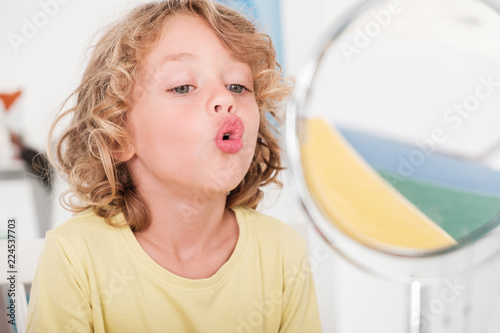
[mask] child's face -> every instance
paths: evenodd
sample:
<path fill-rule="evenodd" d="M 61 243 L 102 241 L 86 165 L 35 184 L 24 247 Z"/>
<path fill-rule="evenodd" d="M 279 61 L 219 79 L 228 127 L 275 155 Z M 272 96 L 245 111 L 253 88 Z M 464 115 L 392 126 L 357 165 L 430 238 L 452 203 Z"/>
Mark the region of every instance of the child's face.
<path fill-rule="evenodd" d="M 185 15 L 176 15 L 167 19 L 159 44 L 144 58 L 136 80 L 133 105 L 127 116 L 127 121 L 132 147 L 127 163 L 135 182 L 144 190 L 154 193 L 163 189 L 185 195 L 211 196 L 224 193 L 235 188 L 246 174 L 254 154 L 259 126 L 259 112 L 253 91 L 253 76 L 249 66 L 234 59 L 229 51 L 222 45 L 214 31 L 201 18 Z"/>

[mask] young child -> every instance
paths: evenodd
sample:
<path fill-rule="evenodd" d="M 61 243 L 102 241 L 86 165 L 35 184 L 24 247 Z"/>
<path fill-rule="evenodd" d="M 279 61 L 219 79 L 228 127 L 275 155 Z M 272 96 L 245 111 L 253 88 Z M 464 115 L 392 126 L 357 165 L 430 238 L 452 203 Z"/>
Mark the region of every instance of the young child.
<path fill-rule="evenodd" d="M 269 122 L 270 115 L 274 118 L 279 104 L 287 95 L 290 89 L 280 75 L 271 41 L 239 13 L 209 0 L 173 0 L 142 5 L 107 31 L 97 44 L 76 95 L 76 106 L 61 115 L 55 124 L 69 114 L 73 120 L 56 145 L 54 162 L 69 183 L 73 199 L 66 204 L 80 213 L 48 234 L 31 293 L 28 332 L 321 332 L 313 281 L 308 266 L 305 242 L 290 228 L 281 222 L 254 211 L 262 196 L 259 186 L 274 183 L 281 168 L 279 146 Z"/>

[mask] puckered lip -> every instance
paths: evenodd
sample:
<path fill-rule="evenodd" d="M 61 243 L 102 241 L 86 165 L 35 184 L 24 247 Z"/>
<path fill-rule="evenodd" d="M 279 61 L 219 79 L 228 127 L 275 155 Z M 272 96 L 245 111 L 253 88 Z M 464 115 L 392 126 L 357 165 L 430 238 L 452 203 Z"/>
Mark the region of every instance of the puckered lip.
<path fill-rule="evenodd" d="M 235 115 L 231 115 L 224 118 L 218 128 L 216 135 L 215 141 L 218 148 L 227 153 L 234 153 L 238 152 L 242 149 L 243 145 L 242 139 L 244 132 L 244 126 L 243 122 L 240 117 Z"/>

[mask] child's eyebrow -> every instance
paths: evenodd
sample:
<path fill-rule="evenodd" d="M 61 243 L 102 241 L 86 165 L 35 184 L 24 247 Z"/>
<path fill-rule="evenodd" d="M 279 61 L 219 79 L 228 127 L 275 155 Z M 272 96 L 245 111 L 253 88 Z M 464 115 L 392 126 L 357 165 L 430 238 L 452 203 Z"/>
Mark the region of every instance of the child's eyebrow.
<path fill-rule="evenodd" d="M 195 60 L 201 58 L 197 55 L 192 53 L 182 52 L 183 53 L 178 53 L 170 54 L 166 55 L 162 60 L 160 64 L 162 65 L 167 63 L 170 62 L 180 61 L 191 60 Z"/>

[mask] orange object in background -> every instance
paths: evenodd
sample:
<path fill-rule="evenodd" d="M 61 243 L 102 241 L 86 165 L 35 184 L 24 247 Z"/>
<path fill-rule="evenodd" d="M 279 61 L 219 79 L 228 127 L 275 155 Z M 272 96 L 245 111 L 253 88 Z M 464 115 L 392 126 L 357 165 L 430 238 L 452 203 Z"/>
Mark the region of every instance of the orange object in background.
<path fill-rule="evenodd" d="M 18 91 L 11 94 L 1 94 L 0 92 L 0 101 L 1 99 L 5 106 L 5 110 L 8 112 L 13 103 L 21 96 L 22 91 Z"/>

